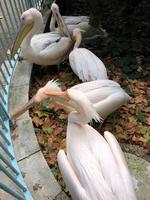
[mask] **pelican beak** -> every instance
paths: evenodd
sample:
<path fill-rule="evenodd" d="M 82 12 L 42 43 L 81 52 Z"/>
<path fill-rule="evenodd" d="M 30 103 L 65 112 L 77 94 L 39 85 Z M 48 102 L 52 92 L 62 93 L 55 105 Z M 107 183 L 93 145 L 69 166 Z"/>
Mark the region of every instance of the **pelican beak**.
<path fill-rule="evenodd" d="M 21 20 L 20 27 L 15 39 L 15 40 L 12 46 L 11 53 L 11 59 L 14 57 L 17 52 L 17 51 L 19 48 L 22 42 L 25 37 L 33 27 L 34 23 L 33 22 L 29 24 L 25 24 L 25 22 Z"/>
<path fill-rule="evenodd" d="M 29 103 L 26 103 L 23 107 L 19 109 L 14 113 L 11 115 L 10 119 L 12 120 L 17 118 L 24 113 L 30 108 L 34 106 L 36 102 L 35 103 L 35 98 L 33 97 L 32 99 L 27 102 Z"/>
<path fill-rule="evenodd" d="M 70 100 L 70 98 L 67 91 L 53 91 L 47 92 L 48 91 L 44 92 L 44 94 L 50 97 L 64 97 L 69 100 Z"/>
<path fill-rule="evenodd" d="M 49 92 L 45 92 L 45 96 L 46 95 L 50 97 L 54 98 L 55 102 L 54 100 L 54 103 L 60 105 L 58 106 L 62 106 L 64 110 L 68 113 L 69 113 L 74 110 L 70 104 L 71 99 L 67 91 L 62 92 L 62 91 L 59 92 L 53 91 Z"/>
<path fill-rule="evenodd" d="M 71 35 L 67 26 L 64 22 L 64 21 L 61 15 L 59 14 L 61 13 L 55 13 L 54 16 L 56 19 L 60 32 L 61 36 L 66 36 L 70 38 L 71 38 Z"/>

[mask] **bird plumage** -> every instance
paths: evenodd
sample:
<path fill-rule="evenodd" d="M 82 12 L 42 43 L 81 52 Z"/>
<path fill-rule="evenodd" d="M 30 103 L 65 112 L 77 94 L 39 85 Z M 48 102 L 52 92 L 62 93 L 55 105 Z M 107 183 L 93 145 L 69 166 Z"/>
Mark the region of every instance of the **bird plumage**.
<path fill-rule="evenodd" d="M 130 96 L 121 88 L 119 84 L 114 81 L 110 80 L 95 80 L 97 81 L 92 81 L 79 84 L 76 85 L 72 87 L 72 89 L 76 89 L 82 91 L 89 100 L 93 105 L 101 117 L 101 118 L 105 119 L 108 115 L 130 100 Z"/>
<path fill-rule="evenodd" d="M 83 34 L 83 36 L 85 32 L 89 31 L 91 27 L 89 23 L 89 17 L 87 16 L 62 16 L 62 18 L 64 22 L 67 26 L 68 29 L 70 33 L 72 33 L 74 29 L 79 28 L 80 30 Z M 52 14 L 52 17 L 50 23 L 50 27 L 49 25 L 50 31 L 60 32 L 59 31 L 59 30 L 56 26 L 56 20 L 54 16 Z"/>
<path fill-rule="evenodd" d="M 136 198 L 132 183 L 131 177 L 119 145 L 111 133 L 105 132 L 104 136 L 105 140 L 94 128 L 87 124 L 92 120 L 101 121 L 101 118 L 108 116 L 111 112 L 118 108 L 125 102 L 129 100 L 129 96 L 121 89 L 120 85 L 113 81 L 107 80 L 98 80 L 80 84 L 69 89 L 63 92 L 61 91 L 60 87 L 56 81 L 51 81 L 38 91 L 34 97 L 34 103 L 38 103 L 49 97 L 65 99 L 72 108 L 68 117 L 67 134 L 67 157 L 62 149 L 58 154 L 58 161 L 61 172 L 64 179 L 73 199 L 76 200 L 123 200 L 136 200 Z M 113 99 L 113 94 L 119 94 L 127 97 L 118 104 L 118 97 Z M 95 106 L 96 102 L 100 103 L 98 108 Z M 98 110 L 100 114 L 100 117 L 97 112 Z M 95 98 L 92 97 L 94 93 Z M 115 107 L 115 101 L 117 102 Z"/>
<path fill-rule="evenodd" d="M 88 107 L 87 105 L 88 99 L 82 95 L 79 102 L 79 95 L 83 92 L 78 93 L 75 89 L 69 89 L 68 93 L 72 100 L 76 102 L 75 107 L 78 107 L 77 112 L 74 111 L 70 113 L 68 118 L 67 133 L 67 157 L 62 149 L 58 154 L 58 161 L 61 172 L 68 188 L 71 193 L 73 199 L 78 200 L 83 200 L 84 198 L 90 200 L 128 200 L 126 199 L 134 200 L 136 199 L 135 195 L 134 190 L 130 189 L 125 192 L 124 187 L 125 187 L 126 177 L 122 176 L 124 168 L 118 168 L 118 164 L 115 157 L 117 155 L 113 153 L 113 144 L 110 149 L 109 143 L 110 141 L 114 142 L 115 138 L 114 137 L 110 137 L 111 133 L 105 133 L 105 137 L 110 139 L 108 142 L 94 129 L 86 123 L 90 122 L 94 115 L 93 116 L 89 114 L 87 118 L 89 110 L 94 110 L 94 108 L 90 102 Z M 128 178 L 131 184 L 131 178 L 128 171 Z M 123 159 L 123 155 L 118 151 L 119 156 Z M 65 160 L 65 168 L 64 165 L 63 160 Z M 125 165 L 126 171 L 128 170 Z"/>
<path fill-rule="evenodd" d="M 59 29 L 61 29 L 59 33 L 54 32 L 37 34 L 41 29 L 43 25 L 43 19 L 41 13 L 37 10 L 33 8 L 31 8 L 23 13 L 21 17 L 22 28 L 18 34 L 18 36 L 15 41 L 11 52 L 11 56 L 12 58 L 21 44 L 22 53 L 21 56 L 25 59 L 32 63 L 38 64 L 41 65 L 53 65 L 60 64 L 66 57 L 73 47 L 74 41 L 69 37 L 62 33 L 61 32 L 63 25 L 60 18 L 58 16 L 57 21 L 59 21 L 60 19 L 59 25 Z M 59 10 L 57 11 L 52 9 L 52 12 L 59 12 Z"/>
<path fill-rule="evenodd" d="M 73 71 L 79 78 L 83 82 L 89 81 L 98 80 L 108 79 L 106 68 L 102 61 L 94 54 L 92 52 L 85 48 L 74 48 L 69 55 L 69 62 L 71 67 Z"/>

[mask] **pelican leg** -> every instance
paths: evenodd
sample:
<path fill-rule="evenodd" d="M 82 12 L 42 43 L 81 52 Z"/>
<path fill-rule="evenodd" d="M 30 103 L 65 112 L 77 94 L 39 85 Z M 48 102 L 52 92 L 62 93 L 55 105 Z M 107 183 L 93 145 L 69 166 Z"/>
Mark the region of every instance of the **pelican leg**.
<path fill-rule="evenodd" d="M 60 64 L 58 64 L 57 67 L 57 71 L 59 74 L 60 71 L 60 67 L 61 69 Z"/>
<path fill-rule="evenodd" d="M 69 162 L 65 154 L 64 150 L 61 150 L 58 152 L 57 159 L 59 167 L 60 170 L 67 187 L 68 187 L 69 190 L 71 194 L 73 200 L 88 200 L 88 198 L 85 192 L 83 187 L 81 185 L 78 179 Z"/>
<path fill-rule="evenodd" d="M 120 147 L 118 142 L 114 136 L 114 135 L 107 131 L 105 131 L 104 134 L 104 136 L 108 143 L 113 154 L 118 167 L 118 172 L 119 170 L 122 177 L 122 183 L 123 181 L 125 191 L 128 196 L 128 199 L 135 200 L 137 199 L 136 196 L 133 185 L 131 176 L 129 171 L 128 168 L 127 164 L 122 151 Z"/>

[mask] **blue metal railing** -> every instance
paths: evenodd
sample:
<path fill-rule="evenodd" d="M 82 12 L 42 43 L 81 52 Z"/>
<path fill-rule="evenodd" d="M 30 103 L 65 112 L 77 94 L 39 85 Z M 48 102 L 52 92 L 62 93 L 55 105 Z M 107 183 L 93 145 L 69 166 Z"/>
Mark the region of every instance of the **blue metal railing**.
<path fill-rule="evenodd" d="M 0 2 L 0 172 L 17 187 L 17 189 L 11 188 L 6 182 L 5 184 L 3 179 L 0 179 L 0 189 L 1 189 L 8 193 L 13 197 L 19 200 L 33 200 L 32 196 L 26 185 L 22 175 L 19 169 L 15 155 L 12 143 L 9 125 L 8 103 L 10 84 L 11 84 L 11 80 L 18 56 L 17 54 L 13 60 L 10 59 L 9 52 L 17 30 L 18 29 L 19 21 L 22 12 L 27 9 L 31 7 L 35 7 L 40 9 L 41 7 L 42 0 L 4 0 Z M 0 197 L 1 200 L 1 194 Z"/>

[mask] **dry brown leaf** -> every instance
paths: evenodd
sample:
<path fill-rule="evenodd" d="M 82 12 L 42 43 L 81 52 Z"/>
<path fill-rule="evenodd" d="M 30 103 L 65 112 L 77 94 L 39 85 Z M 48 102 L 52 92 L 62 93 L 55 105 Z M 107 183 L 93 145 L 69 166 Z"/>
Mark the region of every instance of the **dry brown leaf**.
<path fill-rule="evenodd" d="M 136 96 L 134 99 L 134 100 L 136 104 L 141 103 L 146 101 L 143 96 L 144 95 L 138 95 L 140 96 Z"/>
<path fill-rule="evenodd" d="M 48 145 L 51 146 L 52 146 L 53 140 L 50 136 L 48 139 Z"/>
<path fill-rule="evenodd" d="M 63 120 L 66 119 L 67 119 L 68 115 L 66 114 L 61 114 L 59 117 L 59 119 Z"/>
<path fill-rule="evenodd" d="M 43 124 L 43 120 L 39 118 L 36 116 L 35 115 L 32 119 L 32 120 L 36 126 L 37 127 L 41 126 Z"/>
<path fill-rule="evenodd" d="M 11 135 L 12 140 L 16 140 L 19 136 L 18 134 L 12 134 L 12 137 Z"/>
<path fill-rule="evenodd" d="M 56 136 L 60 134 L 64 129 L 65 128 L 59 127 L 56 129 L 55 128 L 54 135 Z"/>

